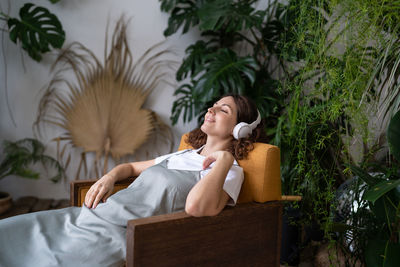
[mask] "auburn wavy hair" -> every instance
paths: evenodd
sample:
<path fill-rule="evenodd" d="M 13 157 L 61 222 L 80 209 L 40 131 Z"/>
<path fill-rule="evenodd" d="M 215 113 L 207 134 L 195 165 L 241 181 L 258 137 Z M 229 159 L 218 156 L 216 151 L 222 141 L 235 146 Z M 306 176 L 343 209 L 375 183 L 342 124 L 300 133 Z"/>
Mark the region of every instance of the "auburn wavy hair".
<path fill-rule="evenodd" d="M 237 160 L 245 159 L 250 151 L 254 149 L 253 142 L 265 142 L 267 141 L 264 129 L 264 123 L 262 119 L 259 125 L 254 129 L 249 137 L 245 138 L 241 138 L 238 140 L 232 138 L 230 145 L 227 149 L 235 158 Z M 245 96 L 234 94 L 228 94 L 221 97 L 221 98 L 230 96 L 233 97 L 235 103 L 237 107 L 237 123 L 243 122 L 250 123 L 254 122 L 257 118 L 257 108 L 254 102 L 249 98 Z M 205 144 L 207 140 L 207 136 L 200 128 L 196 128 L 188 134 L 186 141 L 189 144 L 195 149 L 199 148 Z"/>

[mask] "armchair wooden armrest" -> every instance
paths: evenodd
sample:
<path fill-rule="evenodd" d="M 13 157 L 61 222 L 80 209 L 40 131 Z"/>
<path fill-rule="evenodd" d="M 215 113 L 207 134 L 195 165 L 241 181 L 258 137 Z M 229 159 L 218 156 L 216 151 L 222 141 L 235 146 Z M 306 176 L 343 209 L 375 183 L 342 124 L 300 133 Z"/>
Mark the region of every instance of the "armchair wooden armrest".
<path fill-rule="evenodd" d="M 89 189 L 98 179 L 91 179 L 87 180 L 76 180 L 71 182 L 70 185 L 70 205 L 73 206 L 82 206 L 82 205 L 84 201 L 84 197 Z M 125 188 L 134 181 L 136 177 L 132 177 L 118 182 L 115 184 L 113 193 Z"/>
<path fill-rule="evenodd" d="M 211 217 L 192 217 L 183 212 L 137 219 L 128 222 L 127 237 L 127 266 L 279 266 L 280 256 L 280 244 L 282 209 L 282 202 L 275 201 L 267 203 L 245 203 L 232 207 L 226 207 L 219 215 Z"/>

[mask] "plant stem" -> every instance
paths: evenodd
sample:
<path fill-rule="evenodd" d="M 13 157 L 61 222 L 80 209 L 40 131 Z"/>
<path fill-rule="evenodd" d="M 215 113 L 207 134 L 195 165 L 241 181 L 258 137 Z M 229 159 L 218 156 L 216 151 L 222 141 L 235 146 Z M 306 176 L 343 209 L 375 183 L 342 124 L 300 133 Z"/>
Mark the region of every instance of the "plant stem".
<path fill-rule="evenodd" d="M 245 40 L 253 46 L 255 46 L 256 43 L 251 40 L 244 35 L 238 32 L 236 34 Z"/>
<path fill-rule="evenodd" d="M 7 21 L 11 18 L 9 16 L 1 11 L 0 12 L 0 20 L 4 20 Z"/>

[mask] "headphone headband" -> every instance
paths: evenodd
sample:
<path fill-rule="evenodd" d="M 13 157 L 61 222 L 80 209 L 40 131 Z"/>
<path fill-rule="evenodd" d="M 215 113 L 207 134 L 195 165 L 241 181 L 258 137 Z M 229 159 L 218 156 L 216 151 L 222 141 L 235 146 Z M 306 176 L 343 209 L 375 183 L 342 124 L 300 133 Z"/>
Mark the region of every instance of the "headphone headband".
<path fill-rule="evenodd" d="M 257 116 L 256 121 L 255 121 L 249 125 L 253 131 L 256 127 L 257 127 L 261 120 L 261 116 L 257 108 Z"/>

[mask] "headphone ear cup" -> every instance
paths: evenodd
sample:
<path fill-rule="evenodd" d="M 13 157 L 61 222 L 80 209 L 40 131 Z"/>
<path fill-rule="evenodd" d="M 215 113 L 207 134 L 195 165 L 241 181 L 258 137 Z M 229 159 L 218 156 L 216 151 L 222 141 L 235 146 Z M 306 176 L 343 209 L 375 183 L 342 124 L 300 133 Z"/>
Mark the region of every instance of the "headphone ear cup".
<path fill-rule="evenodd" d="M 238 123 L 234 128 L 232 134 L 235 139 L 246 138 L 248 137 L 261 121 L 261 117 L 259 112 L 257 109 L 257 113 L 258 113 L 256 121 L 250 124 L 243 122 Z"/>
<path fill-rule="evenodd" d="M 234 138 L 238 140 L 238 139 L 247 137 L 252 131 L 252 130 L 248 123 L 242 122 L 238 124 L 235 127 L 234 126 L 233 133 L 232 132 Z"/>

